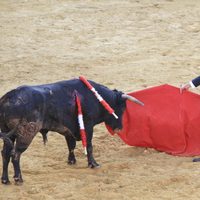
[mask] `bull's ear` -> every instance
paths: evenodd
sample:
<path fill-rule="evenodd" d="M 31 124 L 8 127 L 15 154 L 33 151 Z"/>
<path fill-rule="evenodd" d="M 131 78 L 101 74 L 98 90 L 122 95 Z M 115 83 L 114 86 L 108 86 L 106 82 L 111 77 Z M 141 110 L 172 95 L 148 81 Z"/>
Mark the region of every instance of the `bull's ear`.
<path fill-rule="evenodd" d="M 115 89 L 113 90 L 115 93 L 115 101 L 117 104 L 121 104 L 125 103 L 126 99 L 122 98 L 123 93 L 122 92 Z"/>
<path fill-rule="evenodd" d="M 122 94 L 122 99 L 126 99 L 138 104 L 144 106 L 144 103 L 132 96 L 126 94 Z"/>

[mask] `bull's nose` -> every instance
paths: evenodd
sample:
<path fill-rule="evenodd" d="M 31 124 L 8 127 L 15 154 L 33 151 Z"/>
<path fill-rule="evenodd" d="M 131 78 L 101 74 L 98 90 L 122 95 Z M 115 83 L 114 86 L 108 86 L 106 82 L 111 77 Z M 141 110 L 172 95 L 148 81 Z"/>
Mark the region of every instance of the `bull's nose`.
<path fill-rule="evenodd" d="M 118 133 L 122 130 L 118 128 L 116 128 L 115 130 L 114 128 L 114 133 L 116 134 L 120 134 Z"/>

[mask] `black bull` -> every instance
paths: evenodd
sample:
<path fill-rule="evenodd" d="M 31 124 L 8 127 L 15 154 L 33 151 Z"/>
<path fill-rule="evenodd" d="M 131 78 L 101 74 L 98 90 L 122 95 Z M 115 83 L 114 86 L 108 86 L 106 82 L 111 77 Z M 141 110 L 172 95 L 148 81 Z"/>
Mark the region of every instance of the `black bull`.
<path fill-rule="evenodd" d="M 81 100 L 84 121 L 87 138 L 87 150 L 88 166 L 92 168 L 99 166 L 93 157 L 92 148 L 93 127 L 97 124 L 104 122 L 116 131 L 122 129 L 122 114 L 125 109 L 127 96 L 121 92 L 115 90 L 111 90 L 104 86 L 91 81 L 90 83 L 115 111 L 119 118 L 117 120 L 105 110 L 91 91 L 78 79 L 72 79 L 74 80 L 63 81 L 52 84 L 41 85 L 39 86 L 22 86 L 7 93 L 0 100 L 0 136 L 4 141 L 2 153 L 3 166 L 2 183 L 7 184 L 9 183 L 8 172 L 8 165 L 11 157 L 14 168 L 14 179 L 17 184 L 23 182 L 20 167 L 20 155 L 27 149 L 35 135 L 39 132 L 42 133 L 44 141 L 46 141 L 46 135 L 48 131 L 54 131 L 64 135 L 69 149 L 68 164 L 75 164 L 76 162 L 74 151 L 77 141 L 81 139 L 79 131 L 79 128 L 77 116 L 77 107 L 75 97 L 77 94 Z"/>

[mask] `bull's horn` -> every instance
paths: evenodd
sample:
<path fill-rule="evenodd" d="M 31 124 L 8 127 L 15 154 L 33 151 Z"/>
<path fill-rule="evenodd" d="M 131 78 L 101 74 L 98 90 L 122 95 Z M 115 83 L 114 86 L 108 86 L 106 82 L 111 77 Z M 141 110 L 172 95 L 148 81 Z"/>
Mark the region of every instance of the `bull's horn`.
<path fill-rule="evenodd" d="M 122 94 L 122 97 L 123 99 L 127 99 L 140 105 L 144 106 L 144 103 L 134 97 L 131 96 L 126 94 Z"/>

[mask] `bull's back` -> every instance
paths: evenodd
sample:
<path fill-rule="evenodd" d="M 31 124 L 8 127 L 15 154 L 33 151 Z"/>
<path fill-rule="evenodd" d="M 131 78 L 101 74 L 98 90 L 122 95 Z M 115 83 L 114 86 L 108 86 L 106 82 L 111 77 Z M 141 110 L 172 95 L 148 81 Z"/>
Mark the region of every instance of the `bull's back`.
<path fill-rule="evenodd" d="M 74 117 L 75 120 L 75 116 L 76 107 L 75 98 L 75 92 L 79 95 L 81 99 L 84 112 L 88 115 L 94 115 L 90 117 L 97 117 L 97 114 L 99 114 L 99 105 L 98 100 L 94 96 L 90 90 L 78 79 L 72 79 L 74 80 L 61 81 L 56 83 L 50 84 L 41 85 L 33 86 L 22 86 L 15 89 L 9 92 L 3 96 L 0 100 L 0 116 L 4 116 L 3 120 L 10 118 L 26 118 L 28 121 L 41 119 L 40 120 L 47 124 L 56 123 L 66 123 Z M 98 87 L 100 85 L 94 85 Z M 1 117 L 0 121 L 3 119 Z"/>

